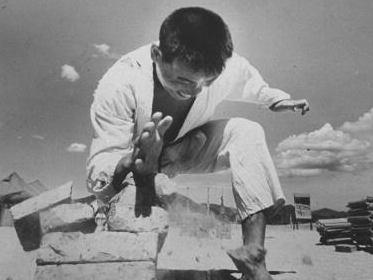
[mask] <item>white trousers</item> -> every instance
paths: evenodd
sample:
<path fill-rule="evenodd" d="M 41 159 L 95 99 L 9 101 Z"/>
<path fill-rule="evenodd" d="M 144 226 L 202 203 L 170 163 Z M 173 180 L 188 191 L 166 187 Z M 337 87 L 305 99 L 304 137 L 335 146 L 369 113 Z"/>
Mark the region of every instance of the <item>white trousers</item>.
<path fill-rule="evenodd" d="M 285 202 L 285 197 L 281 188 L 277 173 L 272 160 L 266 143 L 264 131 L 259 124 L 242 118 L 234 118 L 226 120 L 218 120 L 212 121 L 187 133 L 184 137 L 169 145 L 165 145 L 160 160 L 160 171 L 171 177 L 181 174 L 210 173 L 230 168 L 233 193 L 239 215 L 242 220 L 251 215 L 259 211 L 272 207 L 272 210 L 276 212 Z"/>

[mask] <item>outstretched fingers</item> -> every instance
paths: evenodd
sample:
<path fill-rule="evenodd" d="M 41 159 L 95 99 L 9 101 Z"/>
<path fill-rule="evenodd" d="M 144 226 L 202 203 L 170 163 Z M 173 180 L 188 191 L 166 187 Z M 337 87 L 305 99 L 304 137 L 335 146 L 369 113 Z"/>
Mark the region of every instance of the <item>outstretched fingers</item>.
<path fill-rule="evenodd" d="M 171 116 L 167 116 L 160 120 L 157 127 L 158 132 L 160 137 L 163 138 L 163 137 L 165 133 L 170 127 L 172 123 L 173 120 Z"/>
<path fill-rule="evenodd" d="M 156 112 L 152 115 L 151 120 L 155 125 L 157 127 L 159 122 L 162 120 L 163 114 L 160 112 Z"/>
<path fill-rule="evenodd" d="M 146 147 L 150 146 L 155 138 L 156 134 L 156 126 L 153 122 L 149 122 L 145 124 L 142 132 L 139 138 L 135 141 L 135 145 L 139 147 Z"/>

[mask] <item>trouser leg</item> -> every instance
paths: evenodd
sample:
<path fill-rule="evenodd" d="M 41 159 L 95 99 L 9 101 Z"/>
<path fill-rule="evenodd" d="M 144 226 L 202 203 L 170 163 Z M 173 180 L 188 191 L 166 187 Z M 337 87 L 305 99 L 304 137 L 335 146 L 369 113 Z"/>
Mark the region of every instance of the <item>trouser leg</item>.
<path fill-rule="evenodd" d="M 173 144 L 164 147 L 160 160 L 161 172 L 173 177 L 178 174 L 208 173 L 230 168 L 233 193 L 239 214 L 242 220 L 251 215 L 257 212 L 272 206 L 276 208 L 284 203 L 284 195 L 280 186 L 276 171 L 267 147 L 263 130 L 260 125 L 254 122 L 239 118 L 234 118 L 227 120 L 218 120 L 209 122 L 202 126 L 197 128 L 190 132 Z"/>
<path fill-rule="evenodd" d="M 183 173 L 201 173 L 212 172 L 228 168 L 231 170 L 233 192 L 239 214 L 242 220 L 242 230 L 244 246 L 228 253 L 242 273 L 254 280 L 267 280 L 272 279 L 266 268 L 264 242 L 266 223 L 266 216 L 264 211 L 273 205 L 276 207 L 284 203 L 284 198 L 275 169 L 266 144 L 263 130 L 258 124 L 242 119 L 232 119 L 210 122 L 192 131 L 175 143 L 165 147 L 160 161 L 161 171 L 171 176 Z"/>

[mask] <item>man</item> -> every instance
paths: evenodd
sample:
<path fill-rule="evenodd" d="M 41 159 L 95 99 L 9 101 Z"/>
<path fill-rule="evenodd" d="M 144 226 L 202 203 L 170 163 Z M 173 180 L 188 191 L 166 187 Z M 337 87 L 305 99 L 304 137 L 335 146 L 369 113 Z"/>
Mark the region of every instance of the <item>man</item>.
<path fill-rule="evenodd" d="M 267 147 L 263 130 L 259 124 L 240 118 L 210 121 L 216 106 L 228 95 L 233 92 L 240 92 L 250 101 L 266 106 L 272 111 L 299 110 L 304 114 L 310 109 L 307 100 L 292 100 L 288 94 L 280 90 L 268 87 L 257 70 L 246 60 L 233 52 L 233 46 L 228 28 L 220 16 L 204 8 L 193 7 L 179 9 L 166 18 L 160 29 L 159 42 L 143 47 L 124 56 L 103 76 L 94 95 L 94 101 L 91 108 L 91 118 L 95 134 L 92 142 L 90 155 L 87 163 L 88 173 L 87 186 L 104 203 L 121 190 L 123 182 L 131 172 L 137 186 L 151 185 L 157 172 L 164 173 L 171 177 L 181 173 L 205 173 L 230 168 L 232 176 L 233 193 L 241 220 L 244 245 L 240 250 L 232 251 L 230 255 L 244 274 L 255 279 L 271 279 L 264 262 L 264 243 L 266 216 L 284 203 L 285 199 L 272 161 Z"/>

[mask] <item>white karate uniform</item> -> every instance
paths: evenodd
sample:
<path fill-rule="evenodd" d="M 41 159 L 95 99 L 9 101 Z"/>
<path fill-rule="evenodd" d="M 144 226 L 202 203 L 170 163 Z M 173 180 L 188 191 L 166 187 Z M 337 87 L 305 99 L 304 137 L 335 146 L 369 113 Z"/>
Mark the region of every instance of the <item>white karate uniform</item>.
<path fill-rule="evenodd" d="M 94 135 L 87 164 L 87 188 L 99 198 L 106 200 L 115 194 L 111 183 L 116 165 L 122 157 L 128 157 L 132 155 L 133 149 L 133 141 L 141 132 L 145 123 L 151 119 L 154 89 L 152 61 L 150 54 L 150 45 L 146 45 L 122 57 L 110 68 L 100 81 L 94 95 L 94 99 L 91 109 L 91 119 L 94 131 Z M 263 131 L 257 123 L 242 119 L 234 118 L 227 122 L 223 130 L 219 131 L 221 142 L 214 146 L 215 159 L 209 159 L 210 166 L 205 171 L 215 171 L 217 167 L 231 167 L 233 191 L 241 218 L 273 205 L 283 204 L 285 200 L 275 169 L 266 145 Z M 235 53 L 227 62 L 224 71 L 209 87 L 204 87 L 202 91 L 196 98 L 175 140 L 179 139 L 192 130 L 205 124 L 209 123 L 218 104 L 229 95 L 239 92 L 249 101 L 267 107 L 281 100 L 291 98 L 288 94 L 282 91 L 270 88 L 255 68 L 245 59 Z"/>

